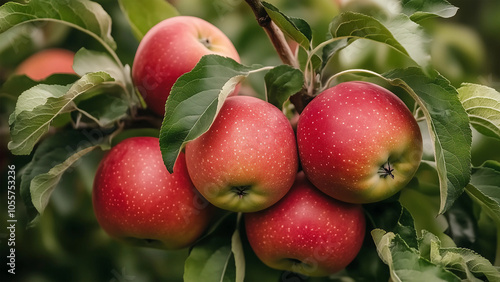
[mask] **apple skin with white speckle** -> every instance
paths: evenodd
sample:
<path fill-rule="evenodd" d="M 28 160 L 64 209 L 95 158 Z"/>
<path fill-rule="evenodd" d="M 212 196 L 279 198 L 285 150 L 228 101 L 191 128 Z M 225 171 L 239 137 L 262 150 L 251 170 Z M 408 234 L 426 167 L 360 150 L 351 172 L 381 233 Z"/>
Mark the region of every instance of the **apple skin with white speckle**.
<path fill-rule="evenodd" d="M 136 52 L 132 68 L 132 75 L 134 84 L 143 97 L 148 107 L 157 114 L 163 116 L 165 112 L 165 104 L 173 85 L 180 76 L 194 68 L 203 55 L 216 54 L 228 57 L 240 62 L 239 54 L 230 40 L 219 28 L 200 18 L 189 16 L 176 16 L 162 21 L 151 28 L 142 39 Z M 232 92 L 236 95 L 239 86 Z"/>
<path fill-rule="evenodd" d="M 186 161 L 189 174 L 195 186 L 202 195 L 214 205 L 220 208 L 237 212 L 252 212 L 266 208 L 275 203 L 284 196 L 293 184 L 298 168 L 298 156 L 295 135 L 290 123 L 286 117 L 278 108 L 267 102 L 257 98 L 248 96 L 234 96 L 226 99 L 209 130 L 194 140 L 187 143 L 185 150 Z"/>
<path fill-rule="evenodd" d="M 366 223 L 363 210 L 361 205 L 342 202 L 328 196 L 317 189 L 308 181 L 303 172 L 300 172 L 288 194 L 277 203 L 269 208 L 255 213 L 244 214 L 245 228 L 249 243 L 260 260 L 270 267 L 277 269 L 290 271 L 309 276 L 326 276 L 337 272 L 345 268 L 356 256 L 361 248 L 365 235 Z"/>
<path fill-rule="evenodd" d="M 322 92 L 309 103 L 299 117 L 297 128 L 297 140 L 300 160 L 304 171 L 308 178 L 318 189 L 331 196 L 342 201 L 354 203 L 369 203 L 383 200 L 397 193 L 411 180 L 421 161 L 423 145 L 420 129 L 414 117 L 402 100 L 390 91 L 373 83 L 356 81 L 341 83 Z"/>
<path fill-rule="evenodd" d="M 206 201 L 195 189 L 188 175 L 183 154 L 181 154 L 175 164 L 173 174 L 169 174 L 163 162 L 158 138 L 150 137 L 132 137 L 124 140 L 112 148 L 100 163 L 94 180 L 93 191 L 93 206 L 96 217 L 101 227 L 111 236 L 134 245 L 166 249 L 178 249 L 186 247 L 195 242 L 204 232 L 211 220 L 215 208 Z"/>

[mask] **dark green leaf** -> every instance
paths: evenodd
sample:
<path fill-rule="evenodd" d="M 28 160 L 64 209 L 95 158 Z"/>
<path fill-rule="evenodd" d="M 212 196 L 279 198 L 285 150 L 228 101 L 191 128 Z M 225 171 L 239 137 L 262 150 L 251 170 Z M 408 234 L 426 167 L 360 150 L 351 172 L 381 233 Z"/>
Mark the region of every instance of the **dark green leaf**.
<path fill-rule="evenodd" d="M 281 110 L 283 108 L 283 104 L 289 99 L 289 97 L 295 94 L 301 90 L 304 84 L 304 80 L 303 73 L 299 70 L 287 65 L 281 65 L 274 68 L 267 73 L 266 72 L 265 78 L 267 94 L 267 98 L 268 102 L 276 106 Z"/>
<path fill-rule="evenodd" d="M 107 73 L 101 72 L 96 73 L 90 73 L 82 77 L 78 81 L 71 85 L 62 86 L 58 85 L 48 85 L 40 84 L 24 92 L 19 96 L 15 110 L 11 115 L 8 122 L 11 126 L 11 136 L 12 140 L 8 145 L 9 149 L 15 154 L 26 155 L 30 153 L 37 142 L 49 129 L 51 123 L 58 115 L 69 112 L 75 109 L 74 100 L 86 92 L 95 90 L 100 87 L 114 80 Z"/>
<path fill-rule="evenodd" d="M 114 40 L 111 36 L 111 18 L 101 6 L 95 2 L 84 0 L 55 0 L 51 1 L 33 0 L 26 4 L 22 4 L 14 2 L 8 2 L 0 7 L 0 34 L 10 28 L 23 23 L 41 21 L 57 21 L 71 26 L 87 33 L 99 40 L 103 42 L 112 49 L 116 49 L 116 44 Z"/>
<path fill-rule="evenodd" d="M 101 94 L 90 98 L 78 103 L 78 112 L 75 112 L 78 117 L 77 120 L 83 119 L 82 122 L 95 122 L 101 127 L 106 127 L 126 116 L 127 112 L 129 108 L 127 101 L 119 97 L 112 95 L 105 94 Z"/>
<path fill-rule="evenodd" d="M 464 248 L 443 248 L 442 249 L 440 239 L 431 233 L 424 231 L 419 243 L 420 245 L 420 252 L 426 255 L 431 262 L 453 271 L 462 273 L 467 277 L 467 281 L 481 281 L 484 279 L 477 279 L 486 277 L 489 281 L 498 281 L 500 278 L 500 273 L 488 260 L 471 250 Z"/>
<path fill-rule="evenodd" d="M 224 220 L 216 229 L 201 240 L 191 249 L 189 256 L 186 260 L 184 272 L 184 281 L 188 282 L 209 281 L 242 281 L 237 279 L 238 272 L 237 267 L 241 266 L 242 253 L 236 216 L 227 216 Z"/>
<path fill-rule="evenodd" d="M 423 30 L 421 26 L 410 20 L 408 16 L 402 14 L 389 18 L 382 22 L 370 16 L 358 13 L 350 12 L 345 12 L 335 17 L 330 25 L 330 32 L 333 38 L 343 39 L 345 38 L 353 40 L 360 39 L 366 39 L 385 44 L 391 47 L 410 58 L 416 63 L 426 69 L 430 61 L 429 46 L 430 41 Z"/>
<path fill-rule="evenodd" d="M 334 55 L 339 51 L 348 46 L 349 44 L 348 40 L 346 38 L 342 39 L 336 40 L 328 44 L 323 48 L 322 57 L 322 67 L 326 67 L 325 66 Z"/>
<path fill-rule="evenodd" d="M 32 222 L 37 216 L 43 212 L 49 200 L 50 196 L 64 172 L 76 164 L 77 161 L 85 154 L 107 143 L 107 137 L 109 133 L 95 129 L 96 130 L 71 131 L 63 131 L 44 140 L 37 148 L 30 163 L 26 167 L 21 176 L 20 192 L 26 207 L 29 221 Z"/>
<path fill-rule="evenodd" d="M 180 77 L 173 86 L 166 103 L 166 111 L 160 133 L 160 145 L 164 161 L 168 170 L 172 173 L 174 164 L 180 151 L 187 142 L 193 140 L 208 130 L 226 98 L 234 89 L 236 85 L 253 71 L 258 70 L 257 66 L 250 67 L 242 65 L 229 58 L 216 55 L 204 55 L 194 69 Z"/>
<path fill-rule="evenodd" d="M 466 83 L 462 85 L 458 90 L 459 96 L 458 96 L 469 116 L 471 124 L 480 132 L 485 135 L 499 139 L 500 139 L 500 93 L 494 89 L 486 86 Z"/>
<path fill-rule="evenodd" d="M 479 204 L 480 204 L 483 209 L 494 221 L 500 228 L 500 171 L 487 167 L 479 167 L 473 169 L 470 184 L 466 187 L 466 191 L 471 198 Z"/>
<path fill-rule="evenodd" d="M 409 247 L 406 243 L 399 235 L 379 229 L 372 230 L 372 236 L 376 245 L 380 257 L 389 267 L 392 281 L 413 281 L 417 282 L 424 281 L 457 281 L 457 282 L 461 281 L 456 275 L 439 265 L 434 264 L 420 256 L 417 250 Z"/>
<path fill-rule="evenodd" d="M 419 21 L 431 17 L 437 16 L 445 18 L 449 18 L 454 16 L 458 10 L 458 8 L 452 5 L 446 0 L 402 0 L 402 4 L 403 12 L 410 17 L 413 21 Z"/>
<path fill-rule="evenodd" d="M 393 201 L 390 200 L 385 202 L 381 205 L 380 203 L 376 203 L 364 205 L 365 211 L 371 221 L 371 225 L 375 228 L 377 228 L 400 235 L 412 248 L 417 248 L 417 236 L 412 215 L 409 212 L 406 208 L 402 206 L 400 202 L 395 200 Z"/>
<path fill-rule="evenodd" d="M 455 88 L 451 86 L 447 80 L 438 74 L 433 77 L 426 76 L 419 68 L 409 68 L 403 70 L 399 69 L 391 71 L 383 75 L 392 84 L 404 88 L 419 104 L 426 120 L 434 146 L 436 165 L 440 182 L 440 190 L 441 200 L 440 213 L 444 213 L 462 193 L 470 178 L 471 152 L 472 135 L 467 114 L 458 98 L 458 94 Z"/>
<path fill-rule="evenodd" d="M 291 18 L 285 15 L 281 12 L 276 7 L 271 4 L 266 2 L 261 2 L 270 17 L 277 26 L 287 35 L 295 41 L 305 49 L 310 49 L 310 42 L 312 38 L 312 31 L 310 27 L 307 22 L 301 19 Z"/>
<path fill-rule="evenodd" d="M 133 32 L 137 39 L 141 40 L 147 32 L 155 25 L 165 19 L 180 15 L 176 8 L 167 1 L 163 0 L 144 0 L 140 1 L 132 0 L 119 0 L 120 6 L 127 18 L 131 26 Z"/>
<path fill-rule="evenodd" d="M 411 248 L 417 249 L 418 247 L 417 236 L 412 216 L 406 208 L 402 207 L 401 210 L 401 214 L 396 227 L 394 230 L 394 233 L 399 235 L 406 243 Z"/>

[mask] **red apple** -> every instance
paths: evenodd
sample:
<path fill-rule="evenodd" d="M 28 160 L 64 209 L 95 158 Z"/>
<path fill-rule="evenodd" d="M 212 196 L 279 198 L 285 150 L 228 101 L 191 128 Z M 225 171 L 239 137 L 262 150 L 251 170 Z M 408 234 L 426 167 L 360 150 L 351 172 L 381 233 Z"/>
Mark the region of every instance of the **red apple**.
<path fill-rule="evenodd" d="M 15 73 L 16 75 L 20 75 L 24 74 L 34 80 L 42 80 L 53 74 L 60 73 L 66 73 L 75 74 L 73 67 L 73 60 L 75 54 L 71 51 L 63 49 L 54 48 L 37 52 L 25 60 L 16 68 Z"/>
<path fill-rule="evenodd" d="M 179 249 L 190 245 L 202 235 L 210 221 L 213 207 L 196 191 L 188 175 L 183 154 L 180 155 L 175 165 L 175 170 L 174 174 L 169 174 L 163 162 L 158 138 L 150 137 L 133 137 L 124 140 L 110 150 L 100 163 L 95 177 L 93 191 L 93 202 L 95 214 L 100 225 L 112 237 L 138 245 L 170 249 Z"/>
<path fill-rule="evenodd" d="M 234 46 L 225 34 L 219 29 L 210 23 L 202 19 L 189 16 L 177 16 L 162 21 L 149 30 L 141 41 L 135 55 L 132 70 L 133 81 L 149 107 L 156 113 L 163 116 L 165 111 L 165 103 L 172 87 L 176 80 L 183 74 L 192 70 L 203 55 L 216 54 L 229 57 L 239 62 L 240 58 Z"/>
<path fill-rule="evenodd" d="M 304 174 L 300 171 L 294 184 L 286 196 L 277 203 L 269 208 L 255 213 L 247 213 L 244 218 L 247 237 L 250 244 L 256 255 L 268 266 L 277 269 L 290 271 L 310 276 L 325 276 L 335 273 L 344 268 L 355 258 L 361 248 L 364 238 L 366 225 L 363 210 L 361 205 L 342 202 L 328 196 L 317 189 L 308 181 Z"/>
<path fill-rule="evenodd" d="M 288 120 L 280 110 L 268 102 L 249 96 L 234 96 L 226 99 L 221 109 L 209 130 L 201 136 L 187 144 L 185 149 L 186 161 L 190 177 L 198 191 L 209 201 L 216 206 L 227 210 L 239 212 L 248 212 L 260 210 L 268 207 L 275 203 L 285 195 L 292 185 L 298 168 L 298 157 L 294 132 Z"/>
<path fill-rule="evenodd" d="M 394 94 L 386 89 L 372 83 L 362 82 L 345 82 L 323 91 L 309 103 L 299 117 L 297 129 L 297 138 L 300 160 L 306 175 L 313 184 L 325 193 L 339 200 L 354 203 L 366 203 L 380 201 L 394 195 L 409 182 L 419 166 L 422 154 L 422 138 L 418 124 L 406 105 Z"/>

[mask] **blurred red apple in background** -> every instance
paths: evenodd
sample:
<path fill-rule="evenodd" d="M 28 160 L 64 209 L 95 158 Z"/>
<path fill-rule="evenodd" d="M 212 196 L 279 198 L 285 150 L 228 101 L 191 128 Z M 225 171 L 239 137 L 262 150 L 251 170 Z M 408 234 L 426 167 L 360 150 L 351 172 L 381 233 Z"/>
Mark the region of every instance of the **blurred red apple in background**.
<path fill-rule="evenodd" d="M 53 74 L 60 73 L 66 73 L 75 74 L 73 67 L 73 61 L 75 54 L 71 51 L 63 49 L 54 48 L 40 51 L 27 58 L 16 68 L 15 73 L 17 75 L 25 75 L 34 80 L 42 80 Z"/>

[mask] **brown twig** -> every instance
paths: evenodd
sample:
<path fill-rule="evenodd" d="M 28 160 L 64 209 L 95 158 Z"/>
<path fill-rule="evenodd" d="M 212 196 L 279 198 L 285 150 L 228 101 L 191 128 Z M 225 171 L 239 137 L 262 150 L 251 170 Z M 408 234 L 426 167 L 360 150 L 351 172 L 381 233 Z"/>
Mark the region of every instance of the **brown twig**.
<path fill-rule="evenodd" d="M 259 25 L 264 29 L 283 63 L 299 69 L 299 64 L 286 40 L 285 36 L 279 28 L 271 19 L 260 0 L 244 0 L 249 5 L 253 12 Z M 294 105 L 296 110 L 300 113 L 311 98 L 307 94 L 307 87 L 304 85 L 303 89 L 291 97 L 290 100 Z"/>

